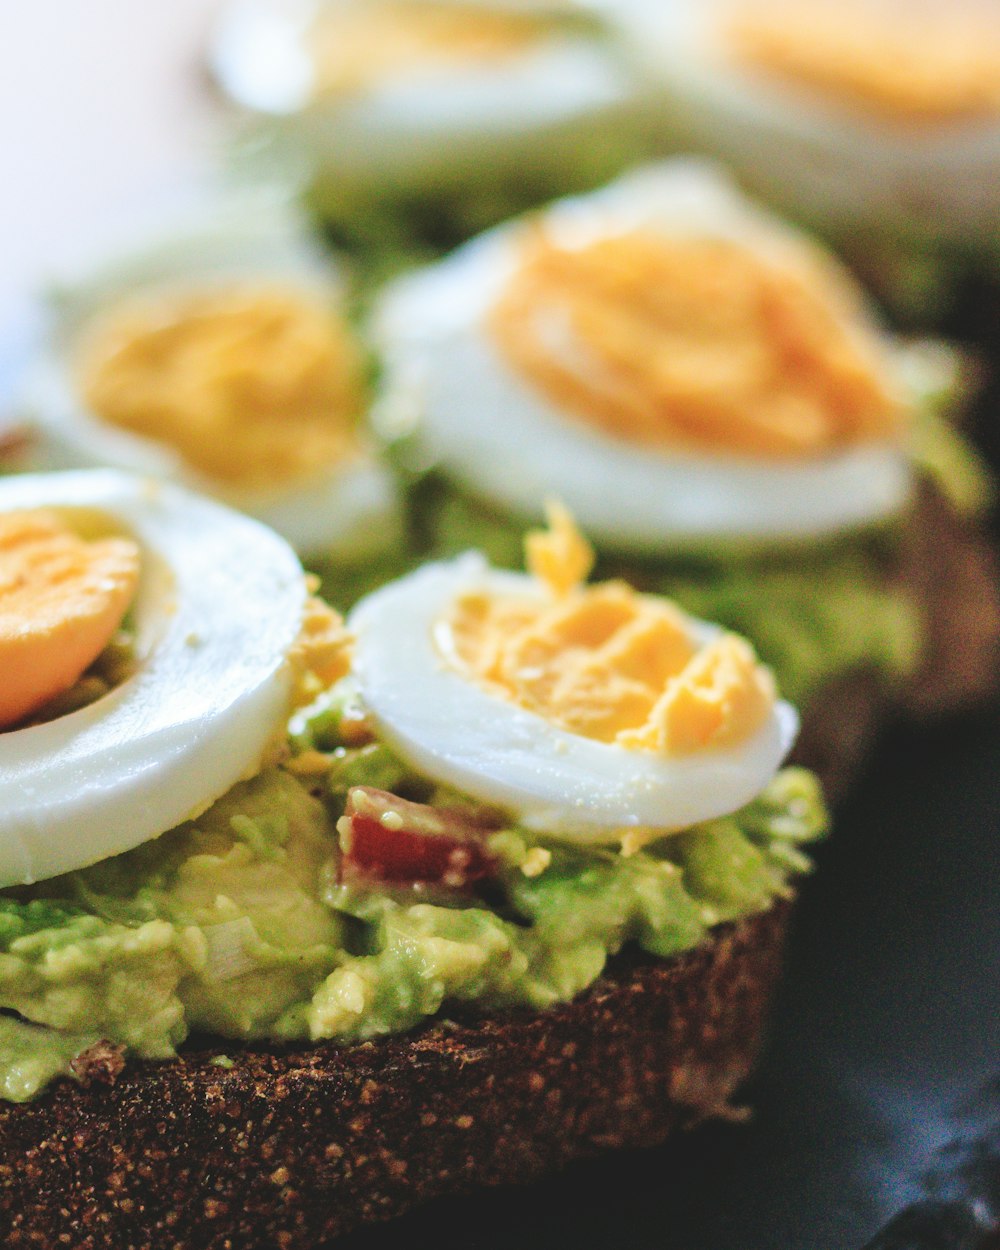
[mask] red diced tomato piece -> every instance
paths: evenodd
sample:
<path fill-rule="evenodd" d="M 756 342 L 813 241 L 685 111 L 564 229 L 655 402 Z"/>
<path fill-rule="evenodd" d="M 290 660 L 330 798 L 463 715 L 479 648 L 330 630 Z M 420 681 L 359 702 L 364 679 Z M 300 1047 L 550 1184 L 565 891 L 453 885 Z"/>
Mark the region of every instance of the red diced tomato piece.
<path fill-rule="evenodd" d="M 404 800 L 392 794 L 367 787 L 353 787 L 349 793 L 344 819 L 340 823 L 345 871 L 393 883 L 408 884 L 425 883 L 460 890 L 496 874 L 496 862 L 486 843 L 487 834 L 501 825 L 495 814 L 451 808 L 437 808 Z"/>

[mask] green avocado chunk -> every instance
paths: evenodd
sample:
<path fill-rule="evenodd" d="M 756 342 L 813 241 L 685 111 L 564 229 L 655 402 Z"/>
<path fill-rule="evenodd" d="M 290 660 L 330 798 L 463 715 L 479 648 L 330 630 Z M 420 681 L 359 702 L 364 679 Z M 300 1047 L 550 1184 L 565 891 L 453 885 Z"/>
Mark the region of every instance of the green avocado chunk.
<path fill-rule="evenodd" d="M 73 1077 L 71 1065 L 74 1058 L 99 1039 L 95 1034 L 67 1032 L 34 1026 L 15 1016 L 0 1016 L 0 1100 L 18 1103 L 28 1101 L 58 1076 Z"/>
<path fill-rule="evenodd" d="M 355 785 L 458 811 L 482 809 L 413 772 L 376 738 L 357 746 L 360 706 L 348 680 L 293 720 L 286 767 L 272 767 L 233 788 L 201 816 L 126 854 L 36 886 L 0 892 L 0 1098 L 21 1102 L 72 1071 L 72 1059 L 100 1039 L 122 1047 L 127 1056 L 167 1059 L 193 1031 L 234 1039 L 358 1039 L 407 1029 L 455 1002 L 492 1010 L 521 1006 L 541 1009 L 574 996 L 599 976 L 608 958 L 630 942 L 661 958 L 696 946 L 718 922 L 760 910 L 790 892 L 792 877 L 810 867 L 799 846 L 823 834 L 827 820 L 816 780 L 801 770 L 785 770 L 751 803 L 733 815 L 678 833 L 658 835 L 634 853 L 540 841 L 509 820 L 485 833 L 493 876 L 481 893 L 347 874 L 336 826 Z M 304 755 L 309 771 L 297 773 L 295 755 Z M 324 771 L 312 771 L 319 751 Z"/>

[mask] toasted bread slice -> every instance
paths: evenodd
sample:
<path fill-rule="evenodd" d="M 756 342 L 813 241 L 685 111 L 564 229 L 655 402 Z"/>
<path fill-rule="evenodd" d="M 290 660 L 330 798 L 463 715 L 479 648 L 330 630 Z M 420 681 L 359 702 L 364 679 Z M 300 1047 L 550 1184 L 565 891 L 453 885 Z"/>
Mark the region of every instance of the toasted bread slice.
<path fill-rule="evenodd" d="M 715 930 L 709 943 L 669 961 L 623 956 L 580 998 L 543 1012 L 445 1019 L 415 1033 L 344 1047 L 329 1043 L 285 1049 L 192 1044 L 177 1062 L 117 1064 L 105 1048 L 94 1054 L 80 1086 L 64 1081 L 32 1104 L 0 1106 L 0 1226 L 9 1230 L 5 1246 L 71 1246 L 78 1250 L 273 1250 L 307 1250 L 364 1222 L 389 1218 L 427 1199 L 480 1186 L 527 1181 L 579 1158 L 612 1148 L 658 1144 L 677 1126 L 729 1111 L 729 1101 L 754 1064 L 779 970 L 789 904 L 781 901 L 766 912 Z"/>

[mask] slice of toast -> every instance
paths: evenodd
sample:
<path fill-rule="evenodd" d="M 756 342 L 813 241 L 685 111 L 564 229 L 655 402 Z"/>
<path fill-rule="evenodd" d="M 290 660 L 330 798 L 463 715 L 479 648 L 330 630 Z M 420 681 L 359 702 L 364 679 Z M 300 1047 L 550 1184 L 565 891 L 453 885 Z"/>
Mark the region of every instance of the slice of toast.
<path fill-rule="evenodd" d="M 9 1247 L 66 1245 L 78 1250 L 308 1250 L 366 1221 L 389 1218 L 427 1199 L 487 1185 L 524 1181 L 608 1148 L 656 1144 L 686 1122 L 729 1113 L 730 1100 L 754 1062 L 779 968 L 789 905 L 782 902 L 761 915 L 716 930 L 706 944 L 671 961 L 619 956 L 585 995 L 548 1011 L 484 1019 L 449 1017 L 411 1034 L 345 1047 L 329 1043 L 291 1048 L 191 1043 L 177 1062 L 123 1064 L 114 1047 L 98 1046 L 80 1064 L 81 1085 L 61 1082 L 33 1104 L 0 1106 L 0 1221 Z M 833 795 L 842 792 L 883 720 L 905 709 L 922 716 L 981 702 L 997 685 L 1000 596 L 995 559 L 984 536 L 927 491 L 900 563 L 899 576 L 918 591 L 930 629 L 925 669 L 905 691 L 889 692 L 874 674 L 854 673 L 826 691 L 808 708 L 796 757 L 818 770 Z"/>
<path fill-rule="evenodd" d="M 80 1086 L 62 1082 L 33 1104 L 0 1106 L 0 1226 L 9 1230 L 5 1247 L 71 1246 L 76 1250 L 308 1250 L 364 1222 L 389 1218 L 427 1199 L 487 1185 L 522 1182 L 609 1148 L 658 1144 L 676 1127 L 710 1116 L 731 1114 L 729 1100 L 752 1068 L 778 974 L 790 903 L 780 901 L 767 912 L 715 930 L 709 943 L 668 961 L 621 955 L 585 994 L 550 1011 L 440 1020 L 415 1033 L 344 1047 L 329 1043 L 285 1049 L 191 1045 L 179 1061 L 119 1065 L 102 1047 Z"/>

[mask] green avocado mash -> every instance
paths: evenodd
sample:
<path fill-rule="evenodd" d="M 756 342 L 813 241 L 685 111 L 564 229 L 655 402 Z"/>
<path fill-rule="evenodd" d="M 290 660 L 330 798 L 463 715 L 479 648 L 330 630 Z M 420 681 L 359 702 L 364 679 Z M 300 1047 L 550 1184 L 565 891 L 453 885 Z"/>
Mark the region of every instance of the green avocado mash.
<path fill-rule="evenodd" d="M 617 117 L 600 121 L 591 116 L 586 126 L 570 123 L 561 128 L 560 143 L 527 140 L 499 169 L 482 162 L 470 177 L 469 161 L 464 162 L 460 174 L 422 162 L 419 186 L 395 179 L 350 178 L 341 168 L 333 176 L 319 171 L 307 195 L 307 205 L 323 220 L 333 241 L 358 261 L 365 286 L 370 289 L 401 272 L 439 258 L 472 236 L 556 197 L 597 189 L 649 154 L 647 139 L 635 118 Z M 511 166 L 521 160 L 517 181 L 510 178 Z"/>
<path fill-rule="evenodd" d="M 484 892 L 394 883 L 346 874 L 336 827 L 352 785 L 368 785 L 416 801 L 475 811 L 475 804 L 416 775 L 375 738 L 357 746 L 357 698 L 345 681 L 293 718 L 286 762 L 238 785 L 201 816 L 126 854 L 36 886 L 0 892 L 0 1097 L 17 1102 L 32 1097 L 58 1075 L 72 1075 L 71 1060 L 98 1040 L 111 1041 L 135 1057 L 168 1058 L 192 1031 L 236 1039 L 358 1039 L 409 1028 L 451 1003 L 470 1002 L 489 1010 L 515 1006 L 542 1008 L 575 995 L 599 976 L 607 959 L 630 941 L 655 956 L 670 956 L 698 944 L 716 923 L 766 908 L 809 863 L 800 845 L 823 834 L 826 819 L 816 780 L 801 770 L 785 770 L 750 804 L 731 816 L 658 838 L 634 853 L 540 842 L 511 821 L 487 835 L 495 877 Z"/>

